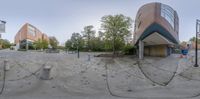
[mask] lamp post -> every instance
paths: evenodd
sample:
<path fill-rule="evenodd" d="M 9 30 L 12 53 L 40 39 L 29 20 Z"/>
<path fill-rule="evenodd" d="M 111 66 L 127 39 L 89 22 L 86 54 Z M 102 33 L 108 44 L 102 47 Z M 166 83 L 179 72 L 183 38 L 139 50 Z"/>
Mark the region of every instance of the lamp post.
<path fill-rule="evenodd" d="M 77 38 L 77 56 L 79 59 L 79 43 Z"/>
<path fill-rule="evenodd" d="M 195 48 L 195 62 L 194 67 L 198 67 L 199 66 L 198 63 L 198 35 L 200 31 L 200 20 L 197 19 L 196 22 L 196 35 Z"/>
<path fill-rule="evenodd" d="M 6 21 L 0 20 L 0 33 L 4 33 L 5 31 L 5 27 Z"/>
<path fill-rule="evenodd" d="M 0 33 L 3 33 L 5 32 L 5 27 L 6 21 L 0 20 Z M 2 47 L 2 40 L 0 43 L 1 45 L 1 49 Z M 1 34 L 0 35 L 0 39 L 2 39 L 1 36 Z"/>
<path fill-rule="evenodd" d="M 79 58 L 79 37 L 76 37 L 76 42 L 77 46 L 76 44 L 77 48 L 77 58 Z"/>

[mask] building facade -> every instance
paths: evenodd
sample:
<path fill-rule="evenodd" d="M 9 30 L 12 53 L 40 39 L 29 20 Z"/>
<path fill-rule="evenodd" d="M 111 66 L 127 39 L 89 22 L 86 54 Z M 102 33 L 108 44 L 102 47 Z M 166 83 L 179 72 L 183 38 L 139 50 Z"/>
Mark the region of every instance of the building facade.
<path fill-rule="evenodd" d="M 140 58 L 143 58 L 143 55 L 154 56 L 167 56 L 171 54 L 173 46 L 179 43 L 179 19 L 176 11 L 171 8 L 170 6 L 163 4 L 155 2 L 156 3 L 151 3 L 143 5 L 138 11 L 136 17 L 135 21 L 134 40 L 135 45 L 138 46 L 138 53 Z"/>
<path fill-rule="evenodd" d="M 24 49 L 22 48 L 28 49 L 32 47 L 31 45 L 34 43 L 32 42 L 34 42 L 40 39 L 40 40 L 44 40 L 49 41 L 49 40 L 48 36 L 44 33 L 43 33 L 38 29 L 34 26 L 28 23 L 24 24 L 20 30 L 19 30 L 15 36 L 15 41 L 14 41 L 16 45 L 16 49 L 20 49 L 20 48 Z"/>

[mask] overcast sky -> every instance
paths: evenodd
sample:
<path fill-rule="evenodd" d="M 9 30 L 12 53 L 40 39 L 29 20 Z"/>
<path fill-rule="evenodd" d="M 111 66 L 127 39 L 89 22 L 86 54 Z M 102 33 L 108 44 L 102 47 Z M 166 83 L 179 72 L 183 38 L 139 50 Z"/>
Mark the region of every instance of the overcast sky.
<path fill-rule="evenodd" d="M 185 40 L 189 40 L 189 38 L 195 35 L 195 23 L 196 19 L 200 18 L 200 0 L 0 0 L 0 19 L 7 21 L 6 28 L 6 33 L 2 34 L 2 38 L 10 40 L 12 42 L 14 41 L 14 37 L 17 32 L 25 23 L 29 23 L 35 26 L 40 30 L 50 36 L 54 36 L 63 44 L 66 40 L 70 38 L 71 34 L 74 32 L 81 32 L 84 26 L 90 25 L 94 25 L 97 32 L 100 27 L 100 20 L 102 16 L 112 14 L 112 15 L 117 14 L 123 14 L 130 17 L 134 20 L 138 9 L 143 5 L 147 3 L 154 2 L 160 2 L 169 5 L 176 10 L 179 16 L 180 26 L 179 36 L 181 41 Z"/>

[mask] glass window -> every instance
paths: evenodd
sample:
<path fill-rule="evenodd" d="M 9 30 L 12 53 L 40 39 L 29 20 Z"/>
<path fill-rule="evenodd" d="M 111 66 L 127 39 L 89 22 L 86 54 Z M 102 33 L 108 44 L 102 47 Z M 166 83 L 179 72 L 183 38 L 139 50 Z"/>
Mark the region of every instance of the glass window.
<path fill-rule="evenodd" d="M 161 16 L 165 18 L 171 25 L 174 29 L 174 11 L 170 6 L 163 4 L 161 4 Z"/>
<path fill-rule="evenodd" d="M 33 36 L 35 36 L 36 35 L 35 30 L 35 28 L 31 26 L 28 26 L 28 33 L 32 35 Z"/>

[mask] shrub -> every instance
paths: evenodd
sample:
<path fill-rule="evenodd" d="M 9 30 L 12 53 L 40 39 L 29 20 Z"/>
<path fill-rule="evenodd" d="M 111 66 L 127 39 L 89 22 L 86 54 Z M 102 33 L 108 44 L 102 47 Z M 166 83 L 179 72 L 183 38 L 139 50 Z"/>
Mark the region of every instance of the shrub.
<path fill-rule="evenodd" d="M 28 51 L 25 49 L 18 49 L 18 51 Z"/>
<path fill-rule="evenodd" d="M 129 44 L 127 45 L 125 45 L 123 49 L 123 53 L 126 55 L 135 55 L 136 53 L 136 47 Z"/>

